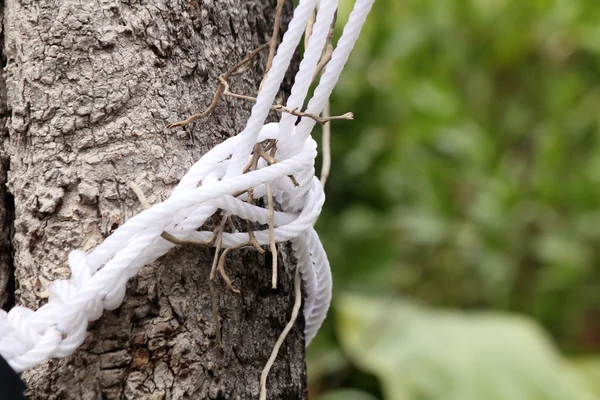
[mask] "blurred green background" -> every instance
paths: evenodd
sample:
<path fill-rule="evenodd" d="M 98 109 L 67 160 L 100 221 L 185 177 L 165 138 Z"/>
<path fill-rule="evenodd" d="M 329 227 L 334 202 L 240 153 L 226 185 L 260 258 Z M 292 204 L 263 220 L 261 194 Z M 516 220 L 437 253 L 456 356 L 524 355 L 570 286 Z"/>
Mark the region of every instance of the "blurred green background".
<path fill-rule="evenodd" d="M 332 123 L 332 171 L 326 187 L 327 201 L 317 227 L 331 261 L 334 280 L 334 300 L 328 319 L 308 351 L 310 398 L 324 400 L 600 399 L 600 169 L 600 4 L 595 0 L 377 0 L 332 100 L 332 114 L 354 111 L 356 121 Z M 353 1 L 341 0 L 338 27 L 347 19 Z"/>

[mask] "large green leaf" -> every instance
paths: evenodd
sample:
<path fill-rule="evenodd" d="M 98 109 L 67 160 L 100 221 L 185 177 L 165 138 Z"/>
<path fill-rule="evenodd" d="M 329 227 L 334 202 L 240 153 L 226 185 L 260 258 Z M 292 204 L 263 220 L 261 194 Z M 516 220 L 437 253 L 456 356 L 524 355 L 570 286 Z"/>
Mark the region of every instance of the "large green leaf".
<path fill-rule="evenodd" d="M 584 380 L 578 378 L 571 367 L 557 352 L 542 330 L 531 319 L 507 314 L 433 310 L 402 301 L 349 295 L 339 296 L 335 306 L 338 313 L 337 332 L 344 349 L 357 366 L 377 376 L 380 380 L 387 400 L 591 400 L 596 398 Z"/>
<path fill-rule="evenodd" d="M 597 357 L 586 357 L 580 359 L 574 360 L 572 363 L 582 379 L 589 385 L 591 386 L 594 391 L 596 398 L 600 398 L 600 359 Z"/>
<path fill-rule="evenodd" d="M 317 400 L 377 400 L 376 398 L 369 394 L 365 392 L 357 390 L 351 389 L 342 389 L 329 392 L 321 396 L 317 397 Z"/>

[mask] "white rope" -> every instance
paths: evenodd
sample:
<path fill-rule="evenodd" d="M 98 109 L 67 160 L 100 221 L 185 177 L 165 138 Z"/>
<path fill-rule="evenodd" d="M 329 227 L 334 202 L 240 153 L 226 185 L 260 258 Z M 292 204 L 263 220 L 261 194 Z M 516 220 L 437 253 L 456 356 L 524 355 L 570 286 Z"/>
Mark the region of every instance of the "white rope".
<path fill-rule="evenodd" d="M 238 135 L 216 146 L 193 165 L 167 200 L 131 218 L 89 254 L 77 249 L 70 253 L 68 261 L 72 278 L 51 283 L 48 303 L 35 311 L 18 305 L 7 312 L 0 310 L 0 353 L 17 372 L 29 369 L 48 359 L 71 355 L 84 341 L 88 323 L 99 318 L 105 308 L 109 310 L 119 307 L 125 295 L 126 282 L 144 265 L 149 264 L 169 251 L 174 245 L 160 237 L 163 230 L 181 239 L 206 241 L 213 232 L 197 231 L 218 210 L 265 225 L 268 220 L 268 210 L 245 202 L 244 196 L 234 197 L 234 193 L 254 188 L 255 198 L 265 196 L 265 183 L 271 183 L 274 196 L 283 209 L 274 215 L 274 237 L 277 242 L 291 241 L 303 282 L 305 297 L 304 308 L 306 345 L 310 343 L 325 318 L 331 298 L 331 273 L 325 252 L 313 227 L 320 213 L 325 198 L 321 184 L 313 174 L 317 145 L 310 135 L 315 122 L 304 117 L 298 126 L 294 127 L 295 116 L 284 114 L 279 123 L 263 124 L 300 40 L 311 12 L 315 8 L 316 0 L 301 0 L 284 36 L 245 129 Z M 321 112 L 339 77 L 374 0 L 357 0 L 348 22 L 306 111 L 317 114 Z M 288 108 L 302 107 L 323 48 L 337 5 L 337 0 L 321 0 L 316 22 L 287 103 Z M 254 144 L 268 139 L 278 139 L 277 153 L 278 163 L 271 165 L 260 163 L 259 169 L 243 174 L 243 168 L 250 158 Z M 224 233 L 221 245 L 225 248 L 247 242 L 249 233 Z M 266 229 L 253 232 L 259 244 L 269 245 L 269 235 Z M 293 175 L 299 183 L 299 188 L 292 184 L 288 175 Z"/>

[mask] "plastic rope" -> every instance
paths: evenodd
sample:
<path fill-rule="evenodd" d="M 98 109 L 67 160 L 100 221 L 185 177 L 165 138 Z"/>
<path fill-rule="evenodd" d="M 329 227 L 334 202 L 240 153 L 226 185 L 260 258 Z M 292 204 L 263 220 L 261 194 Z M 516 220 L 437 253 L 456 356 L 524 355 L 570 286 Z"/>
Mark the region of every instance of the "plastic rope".
<path fill-rule="evenodd" d="M 170 198 L 131 218 L 89 254 L 77 249 L 70 253 L 68 261 L 72 278 L 51 283 L 48 302 L 36 311 L 20 306 L 13 307 L 8 313 L 0 309 L 0 353 L 17 372 L 29 369 L 48 359 L 69 356 L 83 343 L 89 321 L 99 319 L 104 309 L 112 310 L 120 306 L 125 296 L 126 282 L 144 265 L 149 264 L 169 251 L 175 245 L 159 236 L 165 231 L 181 239 L 206 241 L 213 232 L 197 231 L 218 210 L 265 225 L 268 220 L 268 210 L 245 202 L 244 195 L 235 198 L 233 194 L 253 187 L 256 198 L 266 196 L 265 183 L 271 183 L 274 196 L 283 209 L 274 214 L 274 237 L 277 242 L 291 241 L 303 282 L 305 297 L 304 308 L 306 345 L 310 343 L 326 316 L 331 298 L 331 272 L 325 252 L 313 227 L 320 213 L 325 197 L 321 184 L 314 175 L 314 164 L 318 146 L 310 135 L 315 122 L 305 118 L 294 128 L 295 117 L 284 114 L 279 122 L 263 125 L 311 14 L 317 0 L 300 0 L 278 50 L 245 129 L 239 134 L 216 146 L 193 165 L 174 190 Z M 374 0 L 357 0 L 341 37 L 306 111 L 317 114 L 321 112 L 340 75 Z M 316 70 L 337 5 L 337 0 L 322 0 L 316 21 L 286 107 L 302 107 Z M 254 144 L 268 139 L 278 139 L 277 163 L 272 165 L 261 162 L 258 169 L 242 174 L 243 168 L 250 158 Z M 222 245 L 224 249 L 248 241 L 248 232 L 223 233 Z M 267 229 L 253 232 L 259 244 L 269 245 L 269 235 Z M 300 186 L 295 188 L 288 175 L 294 175 Z"/>

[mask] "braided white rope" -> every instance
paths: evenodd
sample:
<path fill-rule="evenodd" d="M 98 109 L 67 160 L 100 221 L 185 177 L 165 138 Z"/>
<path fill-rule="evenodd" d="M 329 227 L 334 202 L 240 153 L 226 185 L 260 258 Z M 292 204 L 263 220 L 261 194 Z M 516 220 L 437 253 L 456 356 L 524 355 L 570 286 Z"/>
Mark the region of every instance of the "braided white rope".
<path fill-rule="evenodd" d="M 179 238 L 206 241 L 213 232 L 197 231 L 218 209 L 265 225 L 268 220 L 268 210 L 245 202 L 243 195 L 236 198 L 231 194 L 253 188 L 257 198 L 265 195 L 265 183 L 270 183 L 276 198 L 283 210 L 274 214 L 274 237 L 277 242 L 291 241 L 303 281 L 305 294 L 306 344 L 310 343 L 325 318 L 331 298 L 331 273 L 325 252 L 313 227 L 324 203 L 323 188 L 313 172 L 317 145 L 310 135 L 315 122 L 305 118 L 294 128 L 295 117 L 284 114 L 279 123 L 263 125 L 310 15 L 316 4 L 316 0 L 301 0 L 284 36 L 245 129 L 239 134 L 216 146 L 193 165 L 167 200 L 131 218 L 89 254 L 77 249 L 70 253 L 68 261 L 72 279 L 55 281 L 51 284 L 49 302 L 35 311 L 18 305 L 6 313 L 0 309 L 0 353 L 16 371 L 24 371 L 52 357 L 64 357 L 73 353 L 85 338 L 88 322 L 99 318 L 104 309 L 112 310 L 120 306 L 125 294 L 126 282 L 142 267 L 168 252 L 174 245 L 159 236 L 164 230 Z M 306 111 L 319 114 L 335 86 L 374 0 L 358 0 L 341 37 Z M 307 94 L 337 6 L 337 0 L 322 0 L 316 22 L 286 106 L 290 108 L 301 107 Z M 267 139 L 278 139 L 277 163 L 269 166 L 262 161 L 257 170 L 242 174 L 255 143 Z M 222 246 L 229 247 L 248 241 L 248 233 L 224 233 Z M 259 245 L 269 244 L 268 230 L 254 232 Z M 300 186 L 294 187 L 288 175 L 294 175 Z"/>

